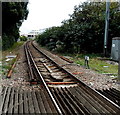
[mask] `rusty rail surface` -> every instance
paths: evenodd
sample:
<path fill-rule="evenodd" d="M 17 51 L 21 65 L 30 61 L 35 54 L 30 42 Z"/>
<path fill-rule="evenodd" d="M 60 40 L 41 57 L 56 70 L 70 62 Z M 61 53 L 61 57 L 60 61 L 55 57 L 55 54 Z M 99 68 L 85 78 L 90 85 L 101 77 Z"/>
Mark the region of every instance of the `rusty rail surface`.
<path fill-rule="evenodd" d="M 11 78 L 11 77 L 13 70 L 14 69 L 16 64 L 19 57 L 19 55 L 17 55 L 16 58 L 16 60 L 11 67 L 8 72 L 7 76 L 5 77 L 10 78 Z"/>

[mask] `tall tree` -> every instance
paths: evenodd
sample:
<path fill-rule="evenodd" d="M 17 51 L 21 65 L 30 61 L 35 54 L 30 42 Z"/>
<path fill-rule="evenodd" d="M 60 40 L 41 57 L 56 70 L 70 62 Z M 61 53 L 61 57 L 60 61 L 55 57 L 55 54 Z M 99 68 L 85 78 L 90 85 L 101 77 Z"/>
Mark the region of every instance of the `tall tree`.
<path fill-rule="evenodd" d="M 3 49 L 6 49 L 13 45 L 14 42 L 16 42 L 19 36 L 19 29 L 22 23 L 25 19 L 27 19 L 28 12 L 27 7 L 28 2 L 2 2 L 2 32 L 3 36 L 2 34 L 3 42 Z"/>

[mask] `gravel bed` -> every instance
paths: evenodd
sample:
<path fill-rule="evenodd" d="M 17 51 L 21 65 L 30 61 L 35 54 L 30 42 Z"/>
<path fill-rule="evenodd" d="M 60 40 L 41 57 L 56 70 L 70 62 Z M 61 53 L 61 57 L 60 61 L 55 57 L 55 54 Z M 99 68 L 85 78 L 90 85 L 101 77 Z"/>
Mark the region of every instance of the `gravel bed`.
<path fill-rule="evenodd" d="M 55 61 L 61 66 L 72 73 L 75 76 L 86 84 L 92 88 L 97 89 L 104 89 L 115 88 L 119 90 L 120 90 L 120 83 L 117 82 L 117 80 L 111 77 L 106 75 L 98 74 L 97 72 L 93 71 L 90 69 L 86 69 L 76 64 L 72 63 L 72 64 L 65 61 L 56 55 L 53 54 L 46 50 L 42 48 L 39 48 L 42 50 L 50 57 Z M 20 57 L 17 62 L 15 69 L 14 67 L 14 72 L 12 73 L 12 77 L 8 79 L 9 78 L 3 79 L 2 78 L 1 85 L 4 86 L 9 86 L 20 87 L 25 90 L 28 89 L 38 88 L 39 87 L 38 85 L 30 86 L 28 73 L 27 72 L 27 65 L 25 56 L 24 51 L 24 46 L 25 45 L 21 46 L 19 50 L 18 50 Z M 37 43 L 34 44 L 38 45 Z"/>
<path fill-rule="evenodd" d="M 76 74 L 75 75 L 78 79 L 82 81 L 89 86 L 94 89 L 104 89 L 115 88 L 119 90 L 120 90 L 120 84 L 117 83 L 117 80 L 114 79 L 109 76 L 96 73 L 96 72 L 89 69 L 86 69 L 80 66 L 76 65 L 68 65 L 64 66 L 64 68 L 71 72 L 72 74 Z"/>
<path fill-rule="evenodd" d="M 12 72 L 11 78 L 6 78 L 1 80 L 1 85 L 7 87 L 7 86 L 14 87 L 19 87 L 23 89 L 24 90 L 33 90 L 31 89 L 36 88 L 40 87 L 36 85 L 35 87 L 35 85 L 31 86 L 30 85 L 29 80 L 29 76 L 27 72 L 28 70 L 26 61 L 24 49 L 24 45 L 23 44 L 17 52 L 19 52 L 19 58 L 14 69 L 13 74 Z"/>

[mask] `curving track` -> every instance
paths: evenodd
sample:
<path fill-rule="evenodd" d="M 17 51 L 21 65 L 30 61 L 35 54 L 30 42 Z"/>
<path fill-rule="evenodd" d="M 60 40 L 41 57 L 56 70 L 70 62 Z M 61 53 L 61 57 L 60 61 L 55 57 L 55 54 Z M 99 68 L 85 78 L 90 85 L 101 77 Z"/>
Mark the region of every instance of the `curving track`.
<path fill-rule="evenodd" d="M 91 114 L 95 113 L 98 114 L 108 114 L 119 113 L 120 111 L 120 107 L 113 102 L 96 91 L 92 89 L 80 81 L 74 76 L 69 72 L 68 72 L 65 70 L 52 59 L 45 54 L 44 52 L 39 50 L 33 43 L 29 42 L 28 45 L 29 48 L 28 49 L 31 54 L 30 53 L 32 59 L 36 65 L 36 68 L 39 72 L 39 76 L 36 74 L 33 75 L 35 76 L 35 80 L 38 79 L 38 81 L 41 81 L 42 78 L 42 82 L 47 88 L 45 89 L 49 90 L 47 92 L 49 93 L 50 97 L 52 97 L 54 105 L 55 105 L 58 110 L 59 113 L 68 114 Z M 33 69 L 34 74 L 35 72 L 36 70 Z M 36 78 L 37 75 L 39 78 Z M 57 103 L 57 107 L 56 105 Z"/>
<path fill-rule="evenodd" d="M 90 115 L 97 114 L 101 115 L 106 114 L 112 115 L 113 114 L 119 114 L 120 112 L 120 107 L 112 101 L 107 98 L 97 91 L 92 89 L 76 78 L 76 77 L 66 70 L 62 68 L 62 65 L 58 64 L 55 60 L 55 59 L 50 58 L 44 51 L 39 49 L 31 42 L 27 42 L 25 46 L 25 51 L 29 70 L 28 71 L 29 73 L 29 77 L 31 84 L 38 84 L 39 86 L 38 90 L 25 91 L 19 88 L 13 88 L 9 87 L 3 88 L 2 93 L 3 100 L 0 104 L 0 112 L 7 114 L 10 113 L 15 114 L 15 113 L 19 114 L 34 113 L 34 114 L 41 113 L 50 113 L 67 114 L 71 114 Z"/>

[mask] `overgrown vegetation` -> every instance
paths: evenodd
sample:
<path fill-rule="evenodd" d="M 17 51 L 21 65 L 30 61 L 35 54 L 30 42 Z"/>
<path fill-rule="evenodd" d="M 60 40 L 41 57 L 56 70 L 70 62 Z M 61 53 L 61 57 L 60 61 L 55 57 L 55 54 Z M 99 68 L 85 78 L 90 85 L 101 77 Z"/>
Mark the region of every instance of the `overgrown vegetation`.
<path fill-rule="evenodd" d="M 89 64 L 90 69 L 91 69 L 98 72 L 99 73 L 111 73 L 115 74 L 113 73 L 117 74 L 118 72 L 118 65 L 116 64 L 111 64 L 106 61 L 108 60 L 100 60 L 102 59 L 101 56 L 102 55 L 96 54 L 71 54 L 65 53 L 67 54 L 61 54 L 59 55 L 67 56 L 71 59 L 70 60 L 74 61 L 74 63 L 79 64 L 81 66 L 85 67 L 85 57 L 86 55 L 90 57 Z"/>
<path fill-rule="evenodd" d="M 22 41 L 18 41 L 20 42 L 15 42 L 10 48 L 4 51 L 2 51 L 2 59 L 0 61 L 4 61 L 6 56 L 7 55 L 11 55 L 12 52 L 13 55 L 17 55 L 18 53 L 18 49 L 19 51 L 20 46 L 22 46 L 24 42 Z"/>
<path fill-rule="evenodd" d="M 2 48 L 3 50 L 7 49 L 13 45 L 17 40 L 19 37 L 19 29 L 22 23 L 27 17 L 28 14 L 27 5 L 29 3 L 25 2 L 2 2 Z"/>
<path fill-rule="evenodd" d="M 25 36 L 20 36 L 19 39 L 20 37 L 20 41 L 27 41 L 27 37 Z"/>
<path fill-rule="evenodd" d="M 118 65 L 113 65 L 108 63 L 104 60 L 101 60 L 96 57 L 92 56 L 91 57 L 89 61 L 90 70 L 91 69 L 97 71 L 99 73 L 118 73 Z M 84 66 L 85 63 L 84 58 L 72 57 L 72 60 L 76 63 L 80 65 Z"/>
<path fill-rule="evenodd" d="M 0 74 L 3 74 L 0 76 L 5 77 L 6 77 L 7 74 L 12 65 L 15 63 L 16 59 L 16 58 L 11 59 L 13 60 L 6 61 L 6 56 L 9 55 L 18 55 L 18 51 L 21 45 L 23 45 L 24 41 L 18 41 L 20 42 L 16 42 L 12 45 L 13 46 L 8 49 L 2 52 L 2 60 L 1 58 L 0 62 L 2 62 L 2 65 L 0 65 L 0 71 L 1 69 Z"/>
<path fill-rule="evenodd" d="M 8 52 L 15 50 L 17 51 L 18 50 L 20 46 L 22 46 L 24 42 L 22 41 L 18 42 L 16 42 L 7 50 L 5 51 L 10 51 Z"/>
<path fill-rule="evenodd" d="M 36 37 L 37 41 L 39 44 L 48 48 L 51 50 L 55 50 L 63 52 L 78 53 L 102 53 L 103 51 L 105 23 L 105 10 L 106 6 L 105 2 L 99 2 L 101 3 L 95 2 L 88 2 L 84 3 L 74 7 L 74 12 L 71 16 L 70 14 L 70 19 L 66 20 L 62 22 L 62 26 L 49 28 L 42 34 Z M 120 7 L 120 3 L 116 2 L 111 2 L 110 9 L 110 20 L 108 42 L 108 49 L 110 53 L 111 47 L 111 42 L 113 37 L 120 36 L 120 12 L 118 12 L 118 7 Z"/>

